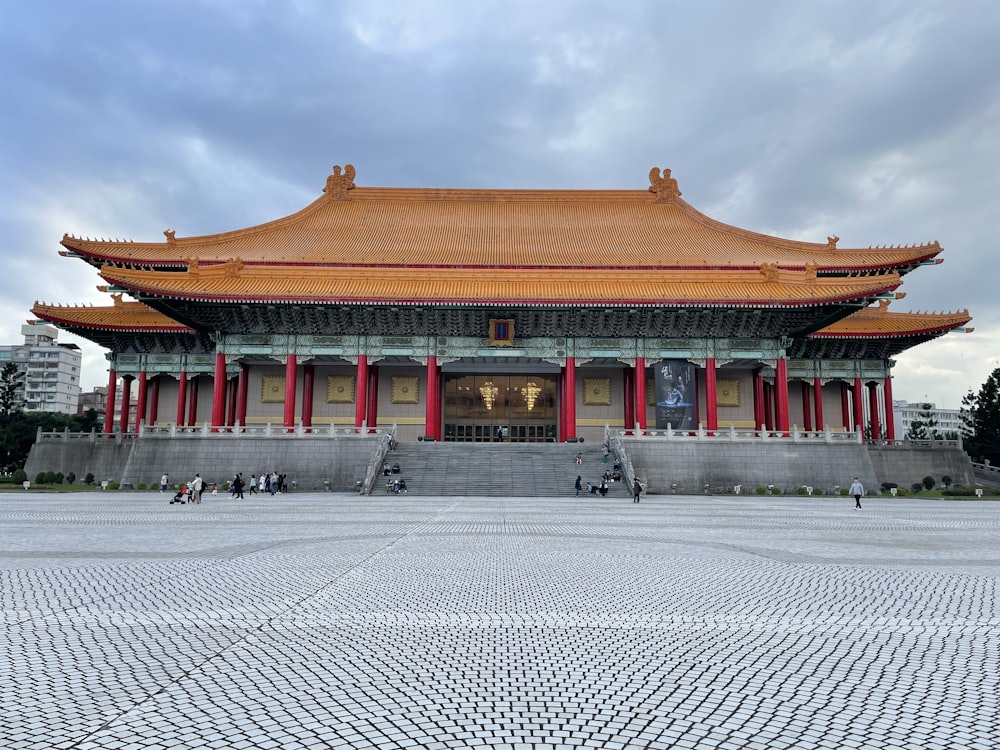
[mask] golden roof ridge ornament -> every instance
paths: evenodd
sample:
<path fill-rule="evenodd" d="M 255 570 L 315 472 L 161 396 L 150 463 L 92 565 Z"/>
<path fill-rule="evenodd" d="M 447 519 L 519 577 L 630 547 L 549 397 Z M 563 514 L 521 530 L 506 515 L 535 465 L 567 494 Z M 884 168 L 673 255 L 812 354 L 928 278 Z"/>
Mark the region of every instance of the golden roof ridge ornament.
<path fill-rule="evenodd" d="M 172 245 L 176 242 L 175 234 L 175 230 L 171 229 L 166 229 L 163 233 L 166 239 L 168 245 Z"/>
<path fill-rule="evenodd" d="M 662 169 L 662 177 L 660 167 L 653 167 L 649 173 L 650 186 L 648 190 L 656 194 L 656 203 L 672 203 L 681 196 L 681 191 L 679 190 L 677 180 L 671 177 L 671 169 Z"/>
<path fill-rule="evenodd" d="M 323 191 L 332 199 L 337 200 L 346 200 L 348 191 L 355 188 L 354 178 L 356 174 L 355 166 L 347 163 L 343 168 L 343 174 L 341 166 L 337 165 L 333 166 L 333 174 L 327 177 L 326 184 Z"/>
<path fill-rule="evenodd" d="M 838 235 L 833 235 L 827 237 L 827 249 L 831 251 L 837 250 L 837 244 L 840 239 Z"/>

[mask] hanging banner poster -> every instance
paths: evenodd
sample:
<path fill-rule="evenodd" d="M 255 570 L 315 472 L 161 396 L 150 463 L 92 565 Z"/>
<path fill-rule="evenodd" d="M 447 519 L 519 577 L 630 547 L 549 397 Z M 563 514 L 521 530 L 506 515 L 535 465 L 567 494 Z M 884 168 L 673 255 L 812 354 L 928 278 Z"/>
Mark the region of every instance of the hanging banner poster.
<path fill-rule="evenodd" d="M 654 382 L 656 401 L 656 429 L 662 429 L 690 430 L 695 428 L 695 366 L 685 360 L 663 360 L 654 366 Z"/>

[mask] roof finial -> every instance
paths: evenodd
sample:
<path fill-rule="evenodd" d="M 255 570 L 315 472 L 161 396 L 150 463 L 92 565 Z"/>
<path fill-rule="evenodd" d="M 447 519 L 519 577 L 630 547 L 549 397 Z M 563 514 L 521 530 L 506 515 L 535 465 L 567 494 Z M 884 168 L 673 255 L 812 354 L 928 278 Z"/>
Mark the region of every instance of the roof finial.
<path fill-rule="evenodd" d="M 346 164 L 343 169 L 343 174 L 340 166 L 336 164 L 333 168 L 333 174 L 327 177 L 326 184 L 324 191 L 330 198 L 338 200 L 343 200 L 347 198 L 347 192 L 355 187 L 353 180 L 356 174 L 354 166 L 350 164 Z"/>
<path fill-rule="evenodd" d="M 671 169 L 662 169 L 662 177 L 660 174 L 661 171 L 659 167 L 653 167 L 650 171 L 649 176 L 650 184 L 649 191 L 655 193 L 657 203 L 670 203 L 677 199 L 681 195 L 676 178 L 671 177 Z"/>
<path fill-rule="evenodd" d="M 840 239 L 839 236 L 833 235 L 827 237 L 827 249 L 832 251 L 837 249 L 837 243 Z"/>
<path fill-rule="evenodd" d="M 167 244 L 171 245 L 175 243 L 175 230 L 171 229 L 168 229 L 163 232 L 167 240 Z"/>

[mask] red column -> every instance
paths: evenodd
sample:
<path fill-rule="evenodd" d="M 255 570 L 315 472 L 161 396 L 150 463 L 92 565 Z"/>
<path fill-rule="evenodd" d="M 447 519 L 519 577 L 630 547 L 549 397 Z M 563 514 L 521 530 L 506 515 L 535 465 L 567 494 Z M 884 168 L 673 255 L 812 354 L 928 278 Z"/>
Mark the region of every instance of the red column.
<path fill-rule="evenodd" d="M 187 384 L 187 373 L 182 371 L 179 376 L 176 417 L 176 424 L 179 428 L 185 424 L 184 417 L 186 404 Z"/>
<path fill-rule="evenodd" d="M 566 426 L 565 411 L 563 408 L 565 388 L 564 386 L 565 378 L 565 367 L 561 367 L 559 375 L 557 379 L 556 386 L 557 392 L 556 397 L 559 405 L 557 417 L 558 421 L 558 435 L 557 440 L 564 441 L 566 436 Z"/>
<path fill-rule="evenodd" d="M 848 394 L 849 390 L 849 386 L 845 382 L 841 381 L 841 395 L 842 417 L 843 428 L 848 431 L 853 430 L 850 417 L 850 402 Z"/>
<path fill-rule="evenodd" d="M 314 365 L 308 364 L 303 367 L 303 392 L 302 415 L 302 420 L 304 427 L 311 428 L 312 424 L 312 418 L 314 391 Z"/>
<path fill-rule="evenodd" d="M 812 421 L 812 410 L 810 400 L 810 391 L 808 383 L 804 379 L 801 383 L 802 409 L 803 415 L 803 429 L 808 432 L 813 430 Z"/>
<path fill-rule="evenodd" d="M 221 352 L 216 352 L 215 361 L 213 387 L 213 397 L 211 413 L 211 423 L 212 431 L 216 433 L 218 427 L 224 425 L 225 417 L 226 375 L 226 367 L 225 354 Z"/>
<path fill-rule="evenodd" d="M 438 428 L 441 410 L 440 405 L 439 371 L 435 355 L 429 355 L 427 360 L 426 373 L 425 418 L 425 435 L 440 440 L 441 436 Z"/>
<path fill-rule="evenodd" d="M 227 378 L 227 398 L 226 396 L 227 408 L 226 425 L 231 427 L 235 424 L 237 403 L 237 380 L 231 380 Z"/>
<path fill-rule="evenodd" d="M 784 432 L 789 431 L 789 403 L 787 373 L 787 360 L 781 357 L 776 360 L 775 393 L 775 401 L 777 429 Z"/>
<path fill-rule="evenodd" d="M 766 382 L 762 381 L 764 412 L 764 424 L 766 430 L 774 430 L 774 426 L 773 391 L 773 386 Z"/>
<path fill-rule="evenodd" d="M 863 398 L 862 393 L 863 385 L 860 377 L 854 378 L 853 397 L 853 408 L 854 406 L 853 419 L 854 423 L 851 428 L 864 431 Z"/>
<path fill-rule="evenodd" d="M 109 372 L 109 377 L 106 395 L 104 430 L 105 433 L 112 433 L 114 424 L 114 409 L 116 400 L 117 378 L 117 372 L 112 368 Z"/>
<path fill-rule="evenodd" d="M 150 399 L 148 425 L 155 426 L 158 419 L 158 405 L 161 375 L 157 375 L 152 378 L 150 389 Z"/>
<path fill-rule="evenodd" d="M 140 423 L 146 426 L 147 384 L 147 374 L 145 370 L 139 372 L 138 384 L 137 405 L 135 431 L 138 432 Z"/>
<path fill-rule="evenodd" d="M 754 430 L 763 429 L 766 423 L 766 409 L 764 389 L 764 382 L 759 370 L 755 370 L 752 375 L 753 395 L 754 400 L 753 404 L 754 410 Z"/>
<path fill-rule="evenodd" d="M 883 388 L 885 415 L 885 433 L 886 439 L 891 441 L 895 440 L 894 418 L 892 398 L 892 380 L 890 375 L 883 380 Z"/>
<path fill-rule="evenodd" d="M 566 357 L 566 366 L 565 405 L 567 438 L 576 438 L 576 412 L 575 357 Z"/>
<path fill-rule="evenodd" d="M 646 404 L 647 400 L 646 389 L 646 369 L 644 357 L 637 357 L 634 373 L 635 385 L 636 418 L 640 432 L 644 432 L 647 425 L 647 411 Z"/>
<path fill-rule="evenodd" d="M 825 428 L 823 409 L 823 400 L 822 383 L 820 377 L 815 377 L 813 382 L 816 430 L 824 430 Z"/>
<path fill-rule="evenodd" d="M 633 387 L 635 378 L 635 371 L 631 368 L 625 368 L 623 371 L 623 401 L 624 405 L 623 414 L 623 421 L 626 434 L 632 434 L 635 422 L 634 420 L 635 410 L 635 396 Z"/>
<path fill-rule="evenodd" d="M 285 386 L 284 399 L 284 414 L 283 425 L 287 428 L 293 427 L 295 423 L 296 393 L 297 377 L 297 356 L 289 353 L 286 357 Z"/>
<path fill-rule="evenodd" d="M 717 408 L 717 388 L 715 358 L 707 358 L 705 369 L 706 395 L 706 414 L 707 428 L 710 433 L 714 432 L 718 430 Z"/>
<path fill-rule="evenodd" d="M 878 440 L 881 436 L 881 429 L 880 425 L 877 386 L 877 382 L 872 382 L 868 384 L 869 396 L 869 407 L 871 427 L 871 432 L 870 439 L 874 442 Z"/>
<path fill-rule="evenodd" d="M 131 386 L 134 379 L 133 375 L 126 375 L 122 377 L 121 406 L 119 424 L 120 432 L 125 433 L 129 431 L 129 422 L 131 403 Z"/>
<path fill-rule="evenodd" d="M 367 415 L 369 426 L 373 431 L 377 425 L 378 383 L 378 369 L 377 365 L 371 365 L 368 369 Z"/>
<path fill-rule="evenodd" d="M 236 421 L 243 429 L 246 425 L 247 400 L 248 388 L 248 373 L 245 365 L 241 364 L 237 380 L 236 413 Z"/>
<path fill-rule="evenodd" d="M 367 381 L 368 377 L 367 372 L 368 368 L 367 357 L 365 354 L 359 354 L 358 359 L 356 377 L 356 386 L 355 403 L 356 407 L 355 422 L 355 427 L 359 429 L 366 418 L 367 396 Z"/>
<path fill-rule="evenodd" d="M 197 421 L 198 400 L 199 392 L 199 377 L 196 375 L 191 378 L 189 391 L 188 406 L 188 418 L 187 422 L 188 426 L 194 426 Z"/>

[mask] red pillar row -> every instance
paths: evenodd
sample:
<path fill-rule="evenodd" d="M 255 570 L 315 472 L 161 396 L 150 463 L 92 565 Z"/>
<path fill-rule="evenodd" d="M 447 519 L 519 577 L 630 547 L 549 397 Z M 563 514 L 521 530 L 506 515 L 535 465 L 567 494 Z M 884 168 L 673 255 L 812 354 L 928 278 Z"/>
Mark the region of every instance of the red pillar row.
<path fill-rule="evenodd" d="M 815 377 L 813 384 L 816 421 L 816 429 L 821 430 L 825 429 L 823 409 L 823 400 L 822 383 L 820 377 Z"/>
<path fill-rule="evenodd" d="M 191 378 L 189 386 L 188 403 L 188 413 L 187 426 L 193 426 L 197 423 L 197 418 L 198 404 L 199 398 L 198 377 L 197 375 Z"/>
<path fill-rule="evenodd" d="M 147 374 L 145 370 L 139 372 L 138 383 L 137 406 L 136 424 L 135 428 L 138 433 L 140 423 L 144 425 L 149 425 L 146 419 L 147 397 Z"/>
<path fill-rule="evenodd" d="M 575 357 L 567 357 L 565 370 L 564 409 L 566 417 L 566 430 L 565 439 L 576 438 L 576 382 L 575 361 Z"/>
<path fill-rule="evenodd" d="M 213 432 L 225 424 L 226 369 L 225 354 L 221 352 L 216 352 L 215 361 L 213 387 L 213 398 L 211 414 L 211 426 Z"/>
<path fill-rule="evenodd" d="M 158 420 L 158 410 L 160 383 L 162 376 L 156 375 L 152 380 L 150 391 L 149 417 L 148 424 L 151 426 L 155 426 Z"/>
<path fill-rule="evenodd" d="M 886 423 L 885 428 L 885 435 L 887 440 L 895 440 L 895 435 L 892 398 L 892 380 L 890 375 L 883 380 L 883 389 L 885 416 Z"/>
<path fill-rule="evenodd" d="M 236 422 L 242 427 L 246 426 L 247 399 L 248 387 L 248 379 L 246 367 L 241 365 L 237 379 L 237 394 L 236 399 L 237 403 L 236 410 Z"/>
<path fill-rule="evenodd" d="M 870 440 L 877 441 L 881 436 L 877 383 L 873 382 L 868 384 L 869 394 L 869 408 L 871 427 Z"/>
<path fill-rule="evenodd" d="M 117 379 L 117 372 L 112 368 L 109 372 L 108 385 L 106 391 L 105 417 L 104 420 L 104 432 L 109 433 L 113 432 L 114 418 L 114 409 L 116 397 Z"/>
<path fill-rule="evenodd" d="M 646 409 L 647 396 L 646 385 L 646 367 L 644 357 L 637 357 L 634 374 L 635 380 L 635 392 L 636 414 L 639 432 L 644 432 L 647 426 Z"/>
<path fill-rule="evenodd" d="M 312 416 L 314 392 L 314 367 L 311 363 L 303 367 L 303 392 L 302 415 L 302 423 L 305 428 L 312 428 Z"/>
<path fill-rule="evenodd" d="M 358 359 L 356 375 L 356 383 L 355 404 L 356 408 L 355 419 L 355 427 L 360 428 L 366 419 L 368 371 L 367 355 L 359 354 Z"/>
<path fill-rule="evenodd" d="M 707 358 L 705 368 L 706 394 L 706 415 L 707 429 L 710 433 L 718 430 L 717 387 L 715 358 Z"/>
<path fill-rule="evenodd" d="M 810 396 L 810 385 L 805 381 L 800 382 L 801 391 L 803 418 L 803 429 L 808 432 L 813 430 L 812 421 L 812 408 Z"/>
<path fill-rule="evenodd" d="M 625 430 L 625 434 L 632 434 L 635 421 L 634 417 L 635 413 L 635 402 L 634 385 L 636 372 L 634 368 L 628 368 L 623 371 L 623 395 L 624 399 L 623 420 Z"/>
<path fill-rule="evenodd" d="M 182 426 L 185 424 L 184 419 L 186 403 L 187 387 L 187 373 L 183 371 L 179 373 L 178 391 L 176 415 L 176 426 Z"/>
<path fill-rule="evenodd" d="M 368 369 L 367 408 L 367 420 L 369 428 L 373 430 L 377 427 L 378 415 L 378 365 L 370 365 Z"/>
<path fill-rule="evenodd" d="M 853 423 L 852 428 L 863 432 L 864 428 L 863 403 L 862 391 L 863 385 L 860 377 L 854 378 L 853 395 Z"/>
<path fill-rule="evenodd" d="M 286 359 L 284 402 L 283 426 L 287 428 L 293 427 L 295 423 L 296 393 L 297 377 L 297 358 L 295 354 L 287 354 Z"/>
<path fill-rule="evenodd" d="M 131 397 L 131 387 L 134 377 L 131 375 L 124 375 L 122 378 L 121 401 L 121 408 L 119 422 L 119 429 L 122 434 L 129 432 L 129 420 L 131 404 L 130 395 Z"/>
<path fill-rule="evenodd" d="M 788 382 L 787 377 L 787 360 L 783 358 L 778 358 L 776 362 L 775 388 L 776 414 L 777 429 L 786 433 L 790 428 L 789 417 Z"/>
<path fill-rule="evenodd" d="M 440 403 L 439 370 L 435 355 L 429 355 L 427 360 L 426 369 L 425 423 L 425 435 L 437 440 L 441 439 L 440 431 L 441 407 Z"/>

